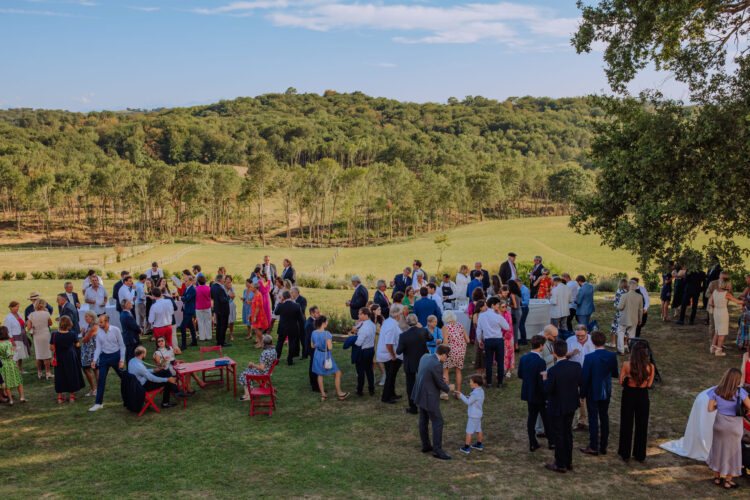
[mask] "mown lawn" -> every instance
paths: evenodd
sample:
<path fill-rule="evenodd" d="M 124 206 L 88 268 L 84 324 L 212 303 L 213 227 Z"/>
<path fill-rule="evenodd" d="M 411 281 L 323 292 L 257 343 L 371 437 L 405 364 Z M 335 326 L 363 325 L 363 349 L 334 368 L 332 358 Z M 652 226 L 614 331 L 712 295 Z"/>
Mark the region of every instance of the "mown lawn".
<path fill-rule="evenodd" d="M 651 393 L 650 445 L 646 464 L 624 463 L 615 455 L 619 430 L 619 388 L 615 392 L 611 408 L 613 426 L 608 456 L 593 458 L 574 451 L 575 473 L 554 474 L 542 469 L 553 455 L 544 448 L 529 454 L 525 428 L 525 405 L 520 399 L 520 381 L 514 377 L 503 390 L 488 390 L 484 411 L 485 451 L 467 456 L 459 454 L 466 420 L 466 407 L 455 399 L 442 403 L 445 418 L 444 447 L 455 459 L 443 462 L 421 453 L 415 417 L 404 413 L 404 405 L 382 405 L 378 396 L 321 403 L 307 385 L 307 364 L 278 365 L 273 382 L 281 392 L 275 415 L 248 418 L 249 406 L 216 386 L 197 391 L 186 409 L 175 407 L 158 414 L 151 412 L 138 419 L 120 405 L 118 380 L 111 374 L 102 412 L 87 413 L 90 397 L 57 406 L 52 382 L 38 381 L 33 374 L 25 376 L 28 404 L 0 407 L 0 463 L 4 464 L 0 492 L 6 498 L 55 497 L 210 497 L 214 498 L 311 496 L 328 497 L 502 496 L 512 498 L 586 497 L 596 495 L 602 498 L 699 498 L 723 496 L 746 497 L 750 481 L 739 480 L 743 488 L 726 494 L 710 483 L 711 474 L 706 465 L 659 450 L 658 444 L 682 435 L 696 393 L 717 382 L 726 367 L 739 366 L 740 356 L 733 348 L 725 359 L 709 356 L 704 326 L 680 327 L 661 323 L 655 308 L 644 335 L 651 341 L 664 382 Z M 238 325 L 235 343 L 226 353 L 243 365 L 259 356 Z M 347 352 L 335 351 L 335 359 L 344 372 L 344 389 L 353 391 L 356 377 Z M 310 291 L 311 299 L 335 307 L 347 292 Z M 610 324 L 612 303 L 599 300 L 595 317 L 602 326 Z M 575 433 L 575 447 L 587 445 L 587 433 Z M 183 355 L 187 361 L 199 358 L 195 347 Z M 10 291 L 0 286 L 0 299 L 5 301 Z M 404 393 L 403 374 L 396 385 Z M 27 362 L 26 369 L 33 372 L 32 362 Z"/>

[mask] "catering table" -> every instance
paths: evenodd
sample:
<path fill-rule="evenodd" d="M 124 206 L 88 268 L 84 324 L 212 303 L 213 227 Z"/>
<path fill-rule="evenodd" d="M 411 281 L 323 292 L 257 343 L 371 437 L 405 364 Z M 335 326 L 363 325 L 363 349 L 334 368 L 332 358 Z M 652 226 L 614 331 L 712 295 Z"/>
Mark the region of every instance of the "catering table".
<path fill-rule="evenodd" d="M 205 372 L 213 370 L 226 369 L 226 390 L 230 391 L 230 383 L 229 379 L 231 375 L 234 391 L 234 398 L 237 394 L 236 381 L 236 367 L 237 363 L 227 356 L 204 360 L 188 363 L 176 363 L 174 367 L 181 384 L 181 388 L 184 390 L 186 386 L 186 378 L 195 373 Z M 218 360 L 225 360 L 230 363 L 227 365 L 216 366 L 214 362 Z M 183 403 L 186 408 L 186 398 L 183 398 Z"/>
<path fill-rule="evenodd" d="M 457 322 L 462 326 L 468 335 L 470 331 L 471 321 L 468 315 L 463 311 L 455 310 L 457 311 L 453 311 L 456 317 Z"/>
<path fill-rule="evenodd" d="M 526 319 L 525 326 L 527 333 L 527 339 L 541 332 L 544 328 L 546 326 L 550 324 L 550 313 L 551 305 L 548 299 L 531 299 L 529 302 L 529 313 Z"/>

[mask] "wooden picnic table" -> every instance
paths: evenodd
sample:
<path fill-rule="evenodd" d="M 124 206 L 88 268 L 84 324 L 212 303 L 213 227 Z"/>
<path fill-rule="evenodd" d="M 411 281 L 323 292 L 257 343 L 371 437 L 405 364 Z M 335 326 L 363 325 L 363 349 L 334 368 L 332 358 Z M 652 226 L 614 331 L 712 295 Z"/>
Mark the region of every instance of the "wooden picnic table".
<path fill-rule="evenodd" d="M 222 356 L 224 357 L 203 360 L 189 363 L 183 363 L 175 364 L 174 367 L 181 382 L 183 391 L 186 386 L 186 378 L 191 376 L 195 373 L 205 372 L 215 370 L 226 370 L 226 390 L 230 391 L 230 383 L 229 378 L 232 377 L 235 398 L 237 396 L 236 379 L 236 367 L 237 363 L 227 356 Z M 224 360 L 230 362 L 226 365 L 222 365 L 216 366 L 215 361 Z M 186 408 L 186 398 L 183 398 L 183 404 Z"/>

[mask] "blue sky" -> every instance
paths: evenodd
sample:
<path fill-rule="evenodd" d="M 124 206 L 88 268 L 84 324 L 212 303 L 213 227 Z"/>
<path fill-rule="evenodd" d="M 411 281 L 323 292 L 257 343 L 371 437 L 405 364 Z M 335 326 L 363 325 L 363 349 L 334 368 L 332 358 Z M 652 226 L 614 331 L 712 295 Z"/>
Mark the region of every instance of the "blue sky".
<path fill-rule="evenodd" d="M 451 96 L 479 95 L 501 100 L 511 96 L 578 96 L 607 90 L 600 51 L 578 56 L 568 43 L 579 19 L 574 0 L 539 0 L 508 2 L 488 0 L 264 0 L 242 1 L 218 0 L 0 0 L 0 57 L 4 73 L 0 83 L 0 108 L 25 107 L 77 110 L 140 108 L 192 105 L 295 88 L 300 92 L 355 91 L 407 101 L 444 102 Z M 646 71 L 632 86 L 633 92 L 645 87 L 661 89 L 667 96 L 686 99 L 688 94 L 667 75 Z"/>

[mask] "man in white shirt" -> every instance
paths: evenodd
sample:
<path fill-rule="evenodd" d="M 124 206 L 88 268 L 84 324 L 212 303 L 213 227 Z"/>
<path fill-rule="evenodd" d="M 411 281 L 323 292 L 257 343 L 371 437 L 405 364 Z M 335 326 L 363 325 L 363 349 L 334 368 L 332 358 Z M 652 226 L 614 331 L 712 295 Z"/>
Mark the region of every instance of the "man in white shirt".
<path fill-rule="evenodd" d="M 402 364 L 403 356 L 396 354 L 399 337 L 402 332 L 397 320 L 403 315 L 404 307 L 400 304 L 392 304 L 389 317 L 382 324 L 377 347 L 376 358 L 378 362 L 384 363 L 386 372 L 386 378 L 381 399 L 382 402 L 394 405 L 401 396 L 395 394 L 395 386 L 396 376 Z"/>
<path fill-rule="evenodd" d="M 98 317 L 98 324 L 99 328 L 96 337 L 96 344 L 93 361 L 91 363 L 91 368 L 96 370 L 97 364 L 99 369 L 97 390 L 95 403 L 88 411 L 97 411 L 103 408 L 103 395 L 105 391 L 107 375 L 111 366 L 117 373 L 125 367 L 125 361 L 126 347 L 124 343 L 120 329 L 114 326 L 110 326 L 109 315 L 103 314 Z"/>
<path fill-rule="evenodd" d="M 94 281 L 98 282 L 99 286 L 103 287 L 103 282 L 101 278 L 97 276 L 95 270 L 89 270 L 87 276 L 84 280 L 82 286 L 82 290 L 85 294 L 86 291 L 91 285 Z"/>
<path fill-rule="evenodd" d="M 151 279 L 155 277 L 162 278 L 163 278 L 163 270 L 158 267 L 158 263 L 156 262 L 152 262 L 151 266 L 153 266 L 145 272 L 146 275 L 148 279 Z"/>
<path fill-rule="evenodd" d="M 583 366 L 584 357 L 596 349 L 588 333 L 585 325 L 578 324 L 575 328 L 575 335 L 570 337 L 566 340 L 568 351 L 566 357 L 570 360 L 578 363 Z M 574 430 L 583 430 L 587 428 L 588 423 L 588 419 L 585 402 L 586 401 L 582 401 L 579 410 L 579 414 L 578 423 L 574 426 Z"/>
<path fill-rule="evenodd" d="M 172 327 L 174 311 L 174 306 L 172 302 L 169 298 L 162 296 L 161 289 L 154 288 L 150 294 L 157 299 L 152 305 L 150 309 L 148 320 L 153 327 L 154 337 L 158 339 L 158 337 L 165 337 L 167 345 L 172 346 Z"/>
<path fill-rule="evenodd" d="M 440 311 L 443 312 L 443 302 L 442 297 L 439 293 L 435 284 L 433 283 L 428 283 L 427 287 L 428 289 L 428 293 L 427 298 L 431 299 L 435 301 Z"/>
<path fill-rule="evenodd" d="M 484 312 L 479 315 L 477 325 L 476 342 L 485 350 L 486 362 L 486 385 L 489 389 L 492 385 L 492 374 L 494 361 L 497 361 L 498 366 L 497 387 L 502 387 L 504 372 L 504 349 L 503 330 L 510 330 L 510 326 L 502 315 L 507 309 L 507 303 L 501 303 L 501 301 L 496 295 L 488 299 L 486 303 L 489 308 Z"/>
<path fill-rule="evenodd" d="M 569 273 L 562 273 L 561 276 L 567 287 L 571 288 L 572 293 L 569 305 L 569 315 L 567 319 L 567 330 L 570 331 L 573 329 L 573 322 L 576 318 L 576 310 L 577 306 L 575 302 L 580 285 L 576 281 L 572 279 Z"/>
<path fill-rule="evenodd" d="M 135 290 L 133 284 L 133 280 L 132 276 L 127 275 L 123 280 L 123 284 L 120 288 L 118 294 L 118 300 L 121 305 L 124 300 L 128 300 L 132 303 L 134 303 L 135 294 Z"/>
<path fill-rule="evenodd" d="M 101 315 L 105 313 L 108 298 L 106 290 L 100 283 L 99 279 L 94 275 L 90 285 L 85 289 L 84 300 L 97 315 Z"/>
<path fill-rule="evenodd" d="M 553 287 L 550 293 L 550 301 L 551 307 L 550 312 L 551 320 L 551 324 L 560 329 L 564 329 L 566 326 L 566 320 L 569 314 L 569 309 L 570 297 L 572 290 L 562 283 L 562 279 L 557 275 L 553 280 Z"/>

